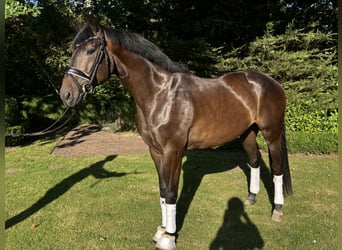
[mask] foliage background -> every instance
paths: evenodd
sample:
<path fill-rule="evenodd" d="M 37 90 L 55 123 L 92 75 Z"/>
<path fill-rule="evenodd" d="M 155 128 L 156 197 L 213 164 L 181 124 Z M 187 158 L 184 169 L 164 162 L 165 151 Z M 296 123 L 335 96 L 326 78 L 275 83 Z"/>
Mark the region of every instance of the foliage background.
<path fill-rule="evenodd" d="M 254 1 L 250 0 L 231 1 L 217 0 L 210 1 L 180 0 L 163 1 L 157 0 L 115 0 L 111 1 L 73 0 L 6 0 L 5 9 L 5 59 L 6 63 L 5 108 L 5 124 L 8 131 L 32 132 L 42 129 L 58 118 L 64 109 L 57 94 L 64 71 L 69 62 L 71 42 L 76 33 L 75 27 L 84 22 L 84 14 L 93 14 L 103 25 L 111 26 L 139 33 L 156 44 L 175 61 L 187 64 L 194 74 L 207 77 L 217 76 L 225 72 L 252 68 L 270 75 L 281 83 L 287 92 L 288 102 L 286 121 L 289 138 L 297 138 L 290 144 L 295 145 L 300 144 L 299 139 L 312 135 L 320 142 L 329 141 L 333 152 L 337 150 L 337 118 L 338 114 L 337 101 L 337 1 L 317 0 L 294 1 L 288 0 L 269 1 L 265 0 Z M 134 128 L 134 102 L 114 75 L 107 83 L 97 88 L 96 92 L 82 109 L 78 110 L 78 116 L 73 120 L 73 124 L 85 122 L 107 124 L 119 124 L 118 128 L 125 130 Z M 323 145 L 316 145 L 318 152 L 329 152 L 332 150 L 320 149 Z M 313 151 L 307 149 L 301 151 Z"/>

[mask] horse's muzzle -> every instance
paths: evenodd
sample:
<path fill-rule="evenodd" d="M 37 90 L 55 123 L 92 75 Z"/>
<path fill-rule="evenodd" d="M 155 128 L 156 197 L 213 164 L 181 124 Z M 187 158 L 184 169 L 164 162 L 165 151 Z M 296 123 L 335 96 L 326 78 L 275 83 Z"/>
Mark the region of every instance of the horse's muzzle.
<path fill-rule="evenodd" d="M 64 104 L 69 107 L 74 107 L 80 104 L 82 101 L 84 95 L 81 89 L 73 83 L 70 77 L 65 77 L 63 80 L 61 89 L 60 90 L 60 97 Z"/>

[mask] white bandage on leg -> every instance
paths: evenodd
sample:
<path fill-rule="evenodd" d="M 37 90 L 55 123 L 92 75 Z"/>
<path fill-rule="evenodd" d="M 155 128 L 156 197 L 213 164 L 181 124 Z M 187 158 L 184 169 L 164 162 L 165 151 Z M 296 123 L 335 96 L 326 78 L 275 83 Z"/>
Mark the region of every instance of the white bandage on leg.
<path fill-rule="evenodd" d="M 250 189 L 249 191 L 254 194 L 258 194 L 260 189 L 260 167 L 255 168 L 251 167 L 248 163 L 248 165 L 250 168 Z"/>
<path fill-rule="evenodd" d="M 174 234 L 176 231 L 176 204 L 166 204 L 166 232 L 172 234 Z"/>
<path fill-rule="evenodd" d="M 284 204 L 283 187 L 283 175 L 279 175 L 279 176 L 274 175 L 273 179 L 274 185 L 274 204 L 278 204 L 282 205 Z"/>
<path fill-rule="evenodd" d="M 162 224 L 161 226 L 165 228 L 166 226 L 166 203 L 165 198 L 160 198 L 160 203 L 162 218 Z"/>

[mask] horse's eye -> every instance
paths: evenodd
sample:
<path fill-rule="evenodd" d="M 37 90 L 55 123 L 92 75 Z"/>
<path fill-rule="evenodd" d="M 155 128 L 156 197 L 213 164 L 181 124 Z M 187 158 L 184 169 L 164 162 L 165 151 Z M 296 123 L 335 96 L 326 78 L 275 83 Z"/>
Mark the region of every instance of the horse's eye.
<path fill-rule="evenodd" d="M 86 50 L 87 55 L 92 55 L 90 54 L 94 53 L 95 49 L 91 48 Z"/>

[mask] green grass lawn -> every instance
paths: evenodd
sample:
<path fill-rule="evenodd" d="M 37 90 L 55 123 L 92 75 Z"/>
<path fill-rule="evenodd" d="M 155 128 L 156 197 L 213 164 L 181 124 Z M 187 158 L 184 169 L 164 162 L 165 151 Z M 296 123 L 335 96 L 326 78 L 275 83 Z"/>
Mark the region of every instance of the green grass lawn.
<path fill-rule="evenodd" d="M 6 249 L 154 249 L 151 239 L 160 221 L 158 181 L 155 168 L 149 155 L 145 154 L 67 158 L 49 154 L 56 142 L 41 142 L 34 145 L 11 149 L 6 152 Z M 337 215 L 338 211 L 337 174 L 337 156 L 289 155 L 294 194 L 285 200 L 284 213 L 284 220 L 281 224 L 271 221 L 272 184 L 268 168 L 262 165 L 262 186 L 255 206 L 244 207 L 242 203 L 247 195 L 247 182 L 244 170 L 246 158 L 242 152 L 212 151 L 190 151 L 184 158 L 184 163 L 179 190 L 179 196 L 177 224 L 181 227 L 177 243 L 177 249 L 251 249 L 259 247 L 266 249 L 337 249 Z M 267 154 L 262 154 L 268 167 Z"/>

